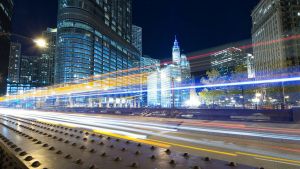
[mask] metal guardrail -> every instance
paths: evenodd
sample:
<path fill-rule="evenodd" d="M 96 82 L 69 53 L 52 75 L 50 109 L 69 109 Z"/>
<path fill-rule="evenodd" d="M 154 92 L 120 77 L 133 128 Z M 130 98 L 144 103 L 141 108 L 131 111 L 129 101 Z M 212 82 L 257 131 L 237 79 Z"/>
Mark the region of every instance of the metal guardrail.
<path fill-rule="evenodd" d="M 131 168 L 150 169 L 156 168 L 159 169 L 249 169 L 255 169 L 253 167 L 237 164 L 234 162 L 230 162 L 212 159 L 208 157 L 200 157 L 191 155 L 187 153 L 174 152 L 171 148 L 162 147 L 158 145 L 152 145 L 144 141 L 140 140 L 133 141 L 129 139 L 119 138 L 95 133 L 81 129 L 63 126 L 25 119 L 18 119 L 8 116 L 0 116 L 0 154 L 1 158 L 0 169 L 24 169 L 28 168 L 47 169 L 115 169 Z"/>

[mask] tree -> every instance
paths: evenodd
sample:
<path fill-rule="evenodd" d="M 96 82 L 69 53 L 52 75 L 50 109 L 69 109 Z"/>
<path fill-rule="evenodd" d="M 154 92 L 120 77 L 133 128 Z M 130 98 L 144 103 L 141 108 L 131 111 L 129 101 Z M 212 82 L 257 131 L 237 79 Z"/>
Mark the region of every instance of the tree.
<path fill-rule="evenodd" d="M 201 80 L 202 84 L 206 84 L 206 85 L 210 84 L 214 84 L 215 83 L 220 79 L 220 75 L 219 71 L 215 70 L 217 69 L 213 69 L 211 70 L 206 72 L 207 78 L 202 78 Z"/>
<path fill-rule="evenodd" d="M 202 100 L 208 105 L 214 105 L 216 100 L 219 100 L 222 95 L 224 95 L 224 91 L 214 87 L 212 88 L 206 88 L 202 90 L 199 94 Z M 211 70 L 206 72 L 207 78 L 203 78 L 201 79 L 201 83 L 205 85 L 209 85 L 219 83 L 221 82 L 221 77 L 219 71 L 215 70 L 217 69 L 213 69 Z"/>

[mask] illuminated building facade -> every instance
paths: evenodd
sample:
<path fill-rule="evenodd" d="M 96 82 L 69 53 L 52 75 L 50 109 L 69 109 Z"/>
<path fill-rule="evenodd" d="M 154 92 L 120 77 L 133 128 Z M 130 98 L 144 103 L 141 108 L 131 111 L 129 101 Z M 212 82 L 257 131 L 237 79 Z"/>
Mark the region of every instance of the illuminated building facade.
<path fill-rule="evenodd" d="M 140 63 L 141 67 L 141 70 L 140 70 L 143 75 L 141 79 L 142 80 L 141 85 L 142 83 L 142 91 L 143 91 L 141 99 L 141 106 L 146 106 L 147 104 L 147 92 L 148 94 L 147 87 L 148 85 L 152 85 L 152 84 L 147 84 L 147 81 L 148 75 L 152 73 L 153 72 L 155 72 L 160 69 L 160 60 L 156 59 L 154 59 L 149 56 L 143 55 L 145 56 L 141 57 Z"/>
<path fill-rule="evenodd" d="M 188 54 L 188 58 L 192 58 L 189 60 L 192 74 L 196 79 L 196 83 L 200 83 L 201 79 L 207 77 L 207 72 L 213 69 L 217 70 L 223 78 L 230 77 L 235 73 L 235 69 L 239 66 L 244 66 L 248 73 L 244 72 L 242 77 L 247 78 L 255 78 L 254 63 L 254 59 L 253 52 L 251 47 L 247 48 L 242 47 L 249 45 L 250 41 L 239 41 L 241 42 L 232 43 L 220 46 L 205 50 Z"/>
<path fill-rule="evenodd" d="M 9 56 L 10 54 L 10 41 L 9 34 L 7 34 L 11 32 L 11 26 L 13 10 L 14 4 L 12 0 L 1 0 L 0 3 L 0 54 L 1 62 L 6 64 L 3 65 L 7 65 Z M 5 86 L 1 86 L 5 84 L 0 83 L 0 93 L 3 94 L 5 93 Z M 6 67 L 2 67 L 0 71 L 2 72 L 7 72 L 7 68 Z M 6 73 L 4 73 L 3 76 L 4 76 L 3 79 L 6 79 Z"/>
<path fill-rule="evenodd" d="M 143 46 L 142 39 L 143 39 L 142 36 L 142 28 L 138 26 L 134 25 L 132 25 L 132 43 L 140 53 L 142 56 L 143 52 L 143 48 L 142 44 Z"/>
<path fill-rule="evenodd" d="M 174 108 L 186 107 L 185 103 L 190 99 L 190 89 L 175 89 L 186 86 L 191 85 L 192 81 L 190 67 L 190 65 L 185 54 L 181 54 L 179 44 L 176 38 L 175 40 L 172 52 L 173 64 L 163 66 L 160 70 L 155 71 L 148 76 L 148 106 L 151 107 Z"/>
<path fill-rule="evenodd" d="M 17 43 L 11 43 L 10 49 L 9 66 L 8 70 L 7 87 L 7 95 L 14 95 L 22 93 L 29 90 L 33 89 L 38 86 L 37 85 L 38 68 L 37 65 L 38 65 L 37 58 L 36 56 L 27 56 L 21 55 L 21 44 Z"/>
<path fill-rule="evenodd" d="M 295 67 L 299 72 L 298 67 L 300 63 L 300 52 L 299 47 L 300 43 L 298 39 L 295 39 L 283 41 L 273 41 L 285 38 L 290 38 L 294 35 L 298 35 L 300 32 L 300 10 L 299 12 L 300 5 L 299 0 L 261 0 L 255 8 L 252 13 L 252 19 L 253 23 L 252 32 L 252 38 L 253 44 L 259 44 L 254 46 L 253 52 L 254 52 L 254 63 L 256 75 L 257 79 L 267 78 L 271 77 L 279 73 L 293 72 Z"/>
<path fill-rule="evenodd" d="M 211 55 L 211 61 L 212 69 L 213 69 L 217 70 L 220 74 L 222 76 L 227 76 L 229 77 L 234 71 L 236 66 L 241 65 L 245 65 L 247 60 L 247 56 L 245 52 L 242 50 L 238 48 L 234 47 L 231 47 L 215 53 Z"/>
<path fill-rule="evenodd" d="M 139 51 L 131 44 L 132 40 L 132 4 L 131 0 L 74 0 L 70 1 L 64 0 L 59 0 L 58 20 L 57 31 L 57 50 L 55 70 L 55 83 L 69 83 L 75 80 L 80 79 L 87 78 L 94 75 L 98 75 L 118 71 L 124 70 L 139 66 Z M 112 75 L 113 79 L 120 75 L 116 75 Z M 125 71 L 122 75 L 126 75 Z"/>
<path fill-rule="evenodd" d="M 10 83 L 15 83 L 19 82 L 20 71 L 21 53 L 21 44 L 19 43 L 11 43 L 10 48 L 9 64 L 8 71 L 8 75 L 7 82 Z"/>
<path fill-rule="evenodd" d="M 54 83 L 63 85 L 87 83 L 99 77 L 107 80 L 102 80 L 100 84 L 97 84 L 99 90 L 111 91 L 108 95 L 102 96 L 97 95 L 88 97 L 77 97 L 58 99 L 55 102 L 59 104 L 64 102 L 69 103 L 65 106 L 76 107 L 82 106 L 86 103 L 88 103 L 87 107 L 140 107 L 141 95 L 135 93 L 113 94 L 119 90 L 134 91 L 141 91 L 141 77 L 134 75 L 139 74 L 140 60 L 140 52 L 132 44 L 132 0 L 59 0 L 57 32 L 57 41 L 55 63 Z"/>
<path fill-rule="evenodd" d="M 160 80 L 161 74 L 162 73 L 158 70 L 148 74 L 148 78 L 147 76 L 147 106 L 150 107 L 157 107 L 157 108 L 161 107 L 161 92 L 160 88 L 161 84 L 161 78 Z"/>
<path fill-rule="evenodd" d="M 56 45 L 57 29 L 47 28 L 47 30 L 43 31 L 42 35 L 43 39 L 45 39 L 47 43 L 47 47 L 44 49 L 40 49 L 42 50 L 41 55 L 38 59 L 38 66 L 39 70 L 38 79 L 38 83 L 42 85 L 42 86 L 46 86 L 53 85 L 54 83 L 54 67 L 56 51 Z"/>

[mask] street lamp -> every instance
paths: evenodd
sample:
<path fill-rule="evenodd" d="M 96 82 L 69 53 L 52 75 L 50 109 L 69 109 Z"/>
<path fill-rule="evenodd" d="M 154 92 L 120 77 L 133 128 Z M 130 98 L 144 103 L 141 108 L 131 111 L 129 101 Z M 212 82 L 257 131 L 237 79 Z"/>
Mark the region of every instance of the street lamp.
<path fill-rule="evenodd" d="M 44 49 L 42 48 L 47 48 L 48 45 L 46 40 L 42 38 L 36 38 L 38 39 L 34 39 L 33 41 L 36 45 L 38 47 Z"/>

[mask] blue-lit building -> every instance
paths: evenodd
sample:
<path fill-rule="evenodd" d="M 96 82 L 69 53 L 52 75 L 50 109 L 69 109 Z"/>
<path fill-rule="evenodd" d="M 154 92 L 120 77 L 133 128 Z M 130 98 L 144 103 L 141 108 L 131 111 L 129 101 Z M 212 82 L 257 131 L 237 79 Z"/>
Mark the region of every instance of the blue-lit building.
<path fill-rule="evenodd" d="M 9 65 L 8 72 L 7 85 L 7 89 L 6 91 L 7 95 L 16 95 L 35 88 L 38 86 L 38 66 L 37 68 L 38 62 L 37 63 L 38 57 L 34 56 L 25 56 L 21 54 L 21 44 L 17 43 L 11 43 L 10 48 Z"/>
<path fill-rule="evenodd" d="M 147 81 L 148 92 L 147 99 L 149 108 L 150 107 L 175 108 L 186 107 L 186 103 L 190 98 L 190 89 L 184 89 L 184 87 L 192 84 L 192 80 L 191 76 L 190 65 L 185 54 L 181 54 L 179 44 L 176 38 L 172 50 L 172 59 L 173 63 L 169 65 L 165 65 L 160 69 L 154 72 L 149 75 Z"/>
<path fill-rule="evenodd" d="M 130 76 L 141 72 L 137 69 L 132 72 L 131 68 L 136 68 L 140 67 L 140 52 L 132 43 L 132 0 L 59 0 L 57 31 L 57 39 L 54 80 L 55 84 L 70 84 L 83 83 L 96 79 L 93 77 L 103 76 L 105 80 L 105 84 L 100 84 L 99 89 L 103 88 L 111 93 L 118 93 L 115 91 L 137 91 L 141 90 L 141 84 L 136 82 L 141 80 L 139 76 Z M 55 101 L 57 102 L 69 102 L 68 106 L 83 106 L 86 102 L 88 107 L 139 107 L 141 94 L 131 93 L 133 94 L 111 94 L 98 96 L 94 96 L 82 98 L 66 98 Z M 110 86 L 118 86 L 117 88 Z"/>
<path fill-rule="evenodd" d="M 158 72 L 156 71 L 160 69 L 160 60 L 149 57 L 151 56 L 143 55 L 145 56 L 141 57 L 140 63 L 141 67 L 140 66 L 140 71 L 142 75 L 141 82 L 142 88 L 143 94 L 142 92 L 141 102 L 141 106 L 146 106 L 147 104 L 147 97 L 148 93 L 147 88 L 148 85 L 155 85 L 155 83 L 153 84 L 147 84 L 147 79 L 150 74 L 154 72 Z"/>
<path fill-rule="evenodd" d="M 57 29 L 57 51 L 55 69 L 55 83 L 70 83 L 78 79 L 88 78 L 89 77 L 95 75 L 103 74 L 120 70 L 124 70 L 138 66 L 139 66 L 139 51 L 131 44 L 132 40 L 132 4 L 131 0 L 75 0 L 70 1 L 64 0 L 59 0 L 58 20 Z M 119 75 L 112 75 L 113 77 Z M 127 75 L 125 73 L 121 75 Z"/>
<path fill-rule="evenodd" d="M 43 31 L 42 34 L 42 38 L 46 40 L 47 43 L 47 47 L 43 49 L 41 49 L 41 55 L 38 59 L 38 67 L 39 71 L 38 78 L 38 83 L 42 85 L 40 86 L 49 86 L 54 84 L 54 69 L 56 50 L 56 45 L 57 29 L 53 28 L 47 28 L 47 30 Z"/>
<path fill-rule="evenodd" d="M 9 61 L 8 61 L 10 49 L 10 39 L 11 27 L 13 10 L 14 4 L 13 0 L 1 0 L 0 3 L 0 35 L 1 33 L 0 40 L 0 54 L 1 62 L 2 66 L 0 68 L 0 72 L 7 72 L 7 68 L 6 65 L 7 65 Z M 0 83 L 0 94 L 5 94 L 5 85 L 4 83 Z M 6 73 L 3 73 L 2 76 L 5 76 L 2 78 L 6 79 Z"/>
<path fill-rule="evenodd" d="M 143 39 L 142 32 L 143 32 L 141 27 L 134 25 L 132 27 L 132 43 L 139 51 L 142 56 L 143 54 Z"/>

